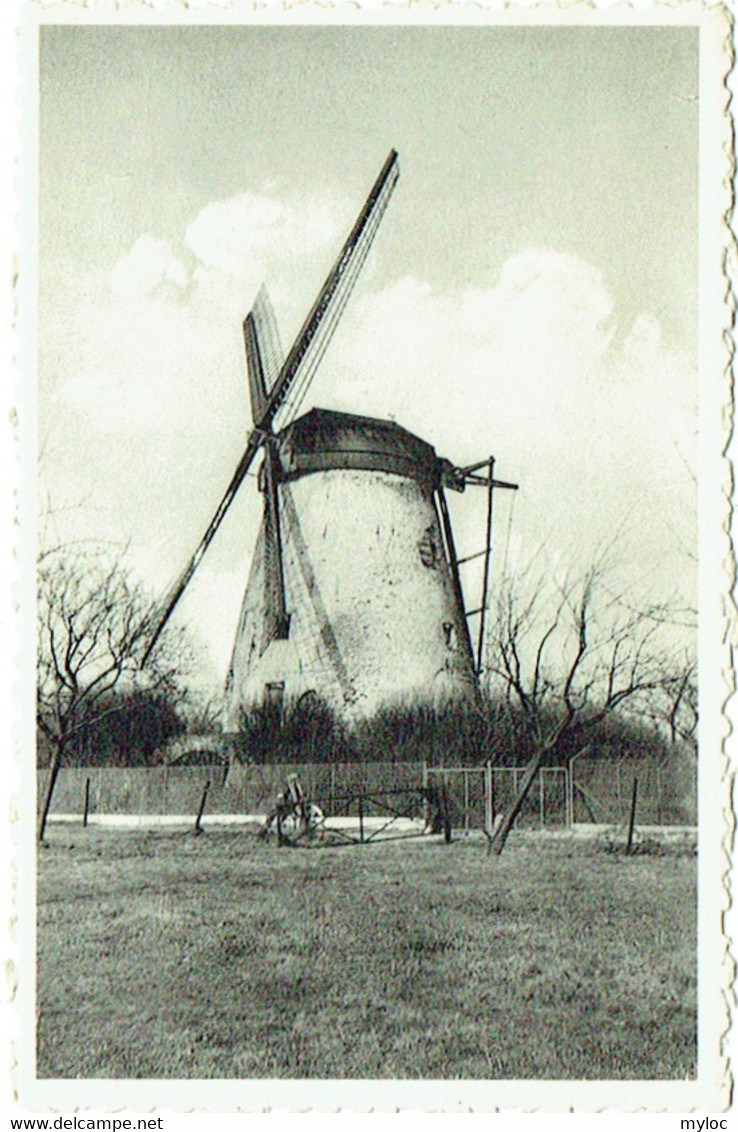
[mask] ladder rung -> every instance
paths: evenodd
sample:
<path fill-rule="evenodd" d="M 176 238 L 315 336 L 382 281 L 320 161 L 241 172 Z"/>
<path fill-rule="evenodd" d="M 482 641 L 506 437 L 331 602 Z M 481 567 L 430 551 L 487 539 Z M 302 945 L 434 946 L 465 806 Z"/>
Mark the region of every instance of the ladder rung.
<path fill-rule="evenodd" d="M 457 564 L 460 565 L 470 561 L 474 560 L 483 556 L 491 552 L 491 547 L 489 551 L 486 549 L 471 555 L 461 558 L 457 560 Z"/>

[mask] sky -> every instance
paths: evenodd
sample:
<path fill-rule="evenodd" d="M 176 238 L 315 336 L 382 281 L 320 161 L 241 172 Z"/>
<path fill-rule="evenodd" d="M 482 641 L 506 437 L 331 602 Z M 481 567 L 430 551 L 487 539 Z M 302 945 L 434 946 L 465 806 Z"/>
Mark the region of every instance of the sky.
<path fill-rule="evenodd" d="M 183 27 L 47 26 L 40 43 L 39 211 L 39 439 L 41 504 L 50 538 L 124 542 L 141 578 L 156 593 L 164 590 L 189 558 L 227 486 L 251 425 L 240 322 L 265 281 L 288 347 L 391 148 L 399 151 L 401 178 L 353 296 L 305 403 L 397 420 L 459 465 L 495 455 L 497 475 L 521 487 L 496 497 L 495 570 L 584 571 L 607 545 L 622 587 L 639 600 L 696 603 L 697 144 L 697 30 L 689 27 Z M 253 476 L 246 482 L 179 609 L 207 653 L 202 670 L 215 684 L 224 677 L 260 517 L 261 503 Z M 484 499 L 469 491 L 453 502 L 460 555 L 483 545 Z M 468 574 L 468 605 L 475 605 L 476 576 Z"/>

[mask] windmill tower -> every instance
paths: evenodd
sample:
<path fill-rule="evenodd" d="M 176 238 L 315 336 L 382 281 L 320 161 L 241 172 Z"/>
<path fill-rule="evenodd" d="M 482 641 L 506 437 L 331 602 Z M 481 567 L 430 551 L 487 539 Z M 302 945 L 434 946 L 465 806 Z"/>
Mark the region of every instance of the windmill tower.
<path fill-rule="evenodd" d="M 185 589 L 260 449 L 264 454 L 257 481 L 263 496 L 263 515 L 238 624 L 228 679 L 231 725 L 236 726 L 239 713 L 265 701 L 293 701 L 313 695 L 342 715 L 369 714 L 388 701 L 424 702 L 476 696 L 477 673 L 445 490 L 463 491 L 468 483 L 487 484 L 489 496 L 485 586 L 480 614 L 483 620 L 491 533 L 491 487 L 514 486 L 493 480 L 491 460 L 486 478 L 478 473 L 483 464 L 461 469 L 438 457 L 431 445 L 392 422 L 316 408 L 297 417 L 302 400 L 337 325 L 399 177 L 398 155 L 391 151 L 342 250 L 287 356 L 283 355 L 274 314 L 263 287 L 243 325 L 253 426 L 234 476 L 198 548 L 169 595 L 149 653 Z"/>

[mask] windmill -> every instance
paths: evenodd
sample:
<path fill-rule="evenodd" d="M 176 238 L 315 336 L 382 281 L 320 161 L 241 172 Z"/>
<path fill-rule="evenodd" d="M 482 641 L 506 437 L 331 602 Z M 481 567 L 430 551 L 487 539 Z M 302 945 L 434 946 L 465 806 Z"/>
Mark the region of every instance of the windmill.
<path fill-rule="evenodd" d="M 243 325 L 253 427 L 233 477 L 197 549 L 164 602 L 162 615 L 148 648 L 148 656 L 191 579 L 259 451 L 264 454 L 257 481 L 263 496 L 263 516 L 241 610 L 228 678 L 230 717 L 261 702 L 315 696 L 342 714 L 369 714 L 387 700 L 462 698 L 476 695 L 483 640 L 490 547 L 492 487 L 514 487 L 493 479 L 493 460 L 462 469 L 437 456 L 432 446 L 393 422 L 316 408 L 298 417 L 299 408 L 342 314 L 398 180 L 398 155 L 391 151 L 333 267 L 286 357 L 282 351 L 275 316 L 263 287 Z M 488 517 L 483 591 L 478 652 L 475 660 L 445 489 L 462 492 L 469 483 L 488 486 Z"/>

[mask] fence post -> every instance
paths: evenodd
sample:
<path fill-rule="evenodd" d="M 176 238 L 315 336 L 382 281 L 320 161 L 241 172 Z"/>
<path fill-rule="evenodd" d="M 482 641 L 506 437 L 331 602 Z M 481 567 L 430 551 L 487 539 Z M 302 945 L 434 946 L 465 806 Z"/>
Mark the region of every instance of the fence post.
<path fill-rule="evenodd" d="M 464 830 L 467 835 L 469 831 L 469 808 L 470 804 L 469 789 L 469 772 L 465 767 L 463 771 L 464 787 Z"/>
<path fill-rule="evenodd" d="M 541 768 L 539 775 L 539 826 L 542 831 L 544 827 L 544 811 L 545 807 L 544 800 L 544 782 L 545 768 Z"/>
<path fill-rule="evenodd" d="M 638 784 L 638 778 L 634 776 L 629 821 L 628 836 L 626 850 L 626 854 L 630 854 L 632 850 L 637 800 Z"/>
<path fill-rule="evenodd" d="M 497 815 L 496 792 L 496 770 L 492 765 L 490 759 L 490 775 L 491 797 L 490 808 L 493 826 Z"/>
<path fill-rule="evenodd" d="M 569 797 L 569 813 L 570 829 L 574 823 L 574 794 L 575 788 L 574 769 L 574 765 L 579 758 L 586 755 L 592 744 L 587 744 L 576 753 L 569 761 L 568 785 Z"/>
<path fill-rule="evenodd" d="M 364 796 L 363 791 L 360 791 L 358 798 L 359 825 L 360 843 L 364 843 Z"/>
<path fill-rule="evenodd" d="M 564 792 L 564 830 L 568 829 L 569 819 L 569 774 L 566 766 L 559 767 L 561 774 L 561 788 Z"/>
<path fill-rule="evenodd" d="M 210 780 L 208 779 L 205 784 L 195 824 L 195 834 L 198 835 L 203 832 L 201 822 L 205 807 L 208 793 L 210 786 Z"/>
<path fill-rule="evenodd" d="M 83 823 L 83 827 L 87 828 L 90 803 L 90 787 L 91 781 L 89 775 L 85 782 L 84 808 Z"/>
<path fill-rule="evenodd" d="M 485 764 L 484 780 L 485 786 L 484 792 L 485 820 L 485 830 L 491 833 L 494 821 L 493 776 L 491 761 L 488 759 Z"/>
<path fill-rule="evenodd" d="M 448 773 L 444 770 L 439 776 L 439 784 L 443 816 L 443 824 L 444 840 L 446 844 L 450 844 L 452 840 L 452 830 L 451 815 L 449 803 L 448 786 Z"/>

